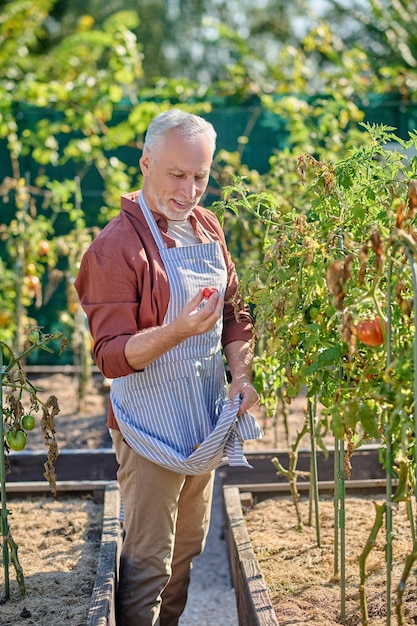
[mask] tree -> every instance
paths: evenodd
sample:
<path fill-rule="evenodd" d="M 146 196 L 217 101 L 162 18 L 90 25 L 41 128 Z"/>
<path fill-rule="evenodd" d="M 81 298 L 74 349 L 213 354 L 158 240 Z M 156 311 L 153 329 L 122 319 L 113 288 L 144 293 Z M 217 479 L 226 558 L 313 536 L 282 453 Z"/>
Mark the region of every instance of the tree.
<path fill-rule="evenodd" d="M 224 0 L 205 2 L 201 0 L 170 0 L 166 2 L 159 0 L 110 0 L 104 4 L 99 0 L 73 0 L 70 4 L 64 0 L 49 1 L 51 9 L 45 22 L 42 40 L 37 43 L 39 52 L 45 53 L 83 25 L 88 25 L 88 15 L 98 30 L 118 12 L 130 17 L 126 24 L 135 34 L 143 55 L 142 59 L 145 84 L 151 85 L 161 78 L 183 78 L 208 85 L 225 76 L 223 68 L 236 62 L 235 52 L 229 47 L 229 38 L 223 39 L 222 25 L 229 31 L 235 31 L 241 39 L 249 39 L 260 57 L 272 59 L 282 43 L 297 40 L 291 25 L 299 10 L 302 14 L 306 9 L 306 0 L 297 0 L 289 5 L 283 1 L 263 0 L 255 6 L 248 0 Z"/>
<path fill-rule="evenodd" d="M 332 23 L 336 31 L 343 33 L 344 44 L 348 47 L 352 45 L 359 46 L 366 53 L 370 66 L 380 81 L 377 87 L 380 91 L 396 90 L 407 98 L 415 99 L 415 75 L 417 68 L 417 2 L 413 0 L 370 0 L 358 1 L 347 4 L 343 3 L 339 0 L 327 0 L 332 8 L 324 14 L 324 19 Z"/>
<path fill-rule="evenodd" d="M 125 25 L 130 15 L 113 15 L 100 31 L 92 29 L 92 22 L 81 22 L 75 32 L 46 52 L 40 52 L 52 2 L 44 0 L 34 3 L 18 0 L 6 3 L 0 17 L 0 39 L 3 43 L 0 55 L 0 137 L 4 157 L 2 161 L 3 175 L 0 186 L 5 206 L 0 227 L 0 243 L 2 247 L 1 306 L 0 340 L 13 338 L 16 351 L 20 350 L 24 327 L 28 325 L 42 325 L 43 305 L 54 295 L 54 319 L 48 319 L 48 326 L 65 326 L 69 336 L 74 327 L 81 331 L 84 321 L 77 319 L 78 306 L 68 315 L 66 308 L 76 299 L 71 295 L 72 283 L 79 258 L 92 236 L 97 217 L 88 225 L 83 208 L 83 192 L 87 193 L 93 176 L 102 178 L 107 202 L 103 202 L 102 192 L 95 200 L 98 215 L 103 204 L 108 212 L 118 206 L 120 192 L 130 188 L 132 176 L 128 164 L 115 156 L 114 151 L 122 145 L 131 145 L 138 149 L 137 143 L 156 109 L 151 105 L 135 111 L 137 83 L 141 76 L 141 57 L 134 35 Z M 124 98 L 130 102 L 131 119 L 114 120 L 114 109 Z M 56 297 L 58 285 L 64 286 L 65 298 Z"/>

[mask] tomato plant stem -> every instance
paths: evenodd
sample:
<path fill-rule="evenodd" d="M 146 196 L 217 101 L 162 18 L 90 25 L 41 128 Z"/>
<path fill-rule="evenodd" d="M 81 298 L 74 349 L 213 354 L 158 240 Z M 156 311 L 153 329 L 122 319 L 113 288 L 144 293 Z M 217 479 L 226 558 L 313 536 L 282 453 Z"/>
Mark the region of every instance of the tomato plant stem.
<path fill-rule="evenodd" d="M 382 526 L 384 515 L 387 508 L 385 503 L 380 505 L 374 503 L 375 509 L 375 519 L 365 546 L 358 558 L 360 574 L 360 603 L 362 619 L 361 624 L 363 626 L 367 626 L 368 622 L 368 613 L 366 595 L 366 580 L 367 576 L 366 569 L 366 561 L 368 556 L 375 544 L 378 533 Z M 388 619 L 388 613 L 387 615 L 387 621 Z"/>
<path fill-rule="evenodd" d="M 307 421 L 305 421 L 302 429 L 298 432 L 295 443 L 291 446 L 291 450 L 288 457 L 290 457 L 288 470 L 283 467 L 277 457 L 272 458 L 271 461 L 279 472 L 276 473 L 286 476 L 288 479 L 291 493 L 297 517 L 297 531 L 301 532 L 303 527 L 302 518 L 299 503 L 299 494 L 297 484 L 297 477 L 301 473 L 295 468 L 297 467 L 299 447 L 303 437 L 307 432 L 309 428 Z"/>
<path fill-rule="evenodd" d="M 413 508 L 412 501 L 411 499 L 408 499 L 407 504 L 407 514 L 410 525 L 410 530 L 413 543 L 414 544 L 416 544 L 417 540 L 416 533 Z"/>
<path fill-rule="evenodd" d="M 403 626 L 406 624 L 403 607 L 403 597 L 406 587 L 406 583 L 413 566 L 417 558 L 417 544 L 414 539 L 412 552 L 407 556 L 401 578 L 398 584 L 397 589 L 396 609 L 397 619 L 398 626 Z"/>

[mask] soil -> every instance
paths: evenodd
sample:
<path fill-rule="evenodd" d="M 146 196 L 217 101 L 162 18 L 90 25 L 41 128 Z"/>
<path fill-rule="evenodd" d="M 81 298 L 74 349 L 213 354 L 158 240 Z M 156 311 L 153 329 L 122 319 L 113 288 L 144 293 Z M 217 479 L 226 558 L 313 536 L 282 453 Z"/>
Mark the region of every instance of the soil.
<path fill-rule="evenodd" d="M 57 497 L 49 496 L 8 496 L 7 506 L 11 513 L 8 518 L 11 534 L 18 547 L 19 562 L 23 570 L 26 592 L 22 598 L 13 564 L 9 563 L 10 585 L 10 599 L 4 603 L 4 568 L 0 568 L 0 626 L 18 626 L 34 624 L 38 626 L 82 626 L 86 625 L 100 547 L 103 509 L 102 503 L 95 502 L 90 495 L 76 496 L 57 493 Z M 39 398 L 45 402 L 51 394 L 58 398 L 60 412 L 55 419 L 56 438 L 59 448 L 99 448 L 111 446 L 111 439 L 105 426 L 108 391 L 101 376 L 94 376 L 87 388 L 87 392 L 81 404 L 78 399 L 78 383 L 76 378 L 62 372 L 54 375 L 29 376 L 30 381 L 39 389 Z M 28 433 L 26 450 L 46 449 L 39 422 L 34 430 Z"/>
<path fill-rule="evenodd" d="M 8 498 L 7 504 L 10 511 L 9 522 L 13 538 L 18 546 L 19 561 L 23 571 L 27 594 L 22 597 L 19 589 L 13 564 L 10 562 L 10 599 L 0 607 L 0 626 L 20 626 L 24 624 L 40 626 L 85 626 L 92 593 L 100 545 L 103 507 L 87 496 L 83 497 L 59 496 L 55 499 L 43 497 Z M 3 596 L 4 586 L 4 569 L 0 567 L 0 590 Z"/>
<path fill-rule="evenodd" d="M 9 518 L 15 540 L 19 546 L 19 556 L 26 575 L 28 593 L 23 599 L 18 598 L 17 584 L 12 580 L 13 601 L 2 606 L 0 612 L 0 626 L 15 626 L 25 624 L 56 626 L 67 624 L 82 626 L 87 611 L 95 572 L 93 561 L 97 552 L 99 539 L 97 528 L 102 509 L 89 498 L 71 500 L 60 495 L 56 498 L 13 498 L 9 505 L 14 514 Z M 321 496 L 319 510 L 321 547 L 317 546 L 316 529 L 308 524 L 308 503 L 303 496 L 300 504 L 304 526 L 301 532 L 297 530 L 294 507 L 288 495 L 260 502 L 246 512 L 247 526 L 258 561 L 263 572 L 280 626 L 313 624 L 323 626 L 340 624 L 341 600 L 339 574 L 333 574 L 334 510 L 333 501 Z M 64 372 L 51 375 L 31 376 L 30 381 L 37 386 L 42 400 L 53 394 L 58 398 L 61 413 L 55 418 L 56 436 L 59 448 L 106 448 L 112 445 L 106 426 L 106 417 L 109 387 L 100 375 L 95 375 L 89 384 L 83 400 L 78 401 L 78 379 Z M 380 496 L 348 497 L 346 503 L 346 617 L 344 623 L 350 626 L 361 624 L 358 595 L 359 573 L 357 558 L 366 543 L 374 517 L 374 500 L 381 502 Z M 245 451 L 287 449 L 305 420 L 307 399 L 299 396 L 290 406 L 278 411 L 278 417 L 273 424 L 260 409 L 256 415 L 265 431 L 264 440 L 245 443 Z M 381 626 L 386 623 L 384 538 L 383 528 L 377 543 L 368 558 L 366 584 L 370 626 Z M 410 548 L 411 542 L 403 504 L 394 513 L 395 526 L 394 555 L 398 562 L 393 567 L 393 593 L 400 574 L 404 557 Z M 417 608 L 415 576 L 411 574 L 412 583 L 405 593 L 407 624 L 417 624 Z M 37 449 L 45 446 L 41 431 L 38 427 L 28 435 L 27 449 Z M 64 592 L 65 601 L 55 600 L 57 589 Z M 23 620 L 24 609 L 33 616 Z M 308 438 L 303 447 L 308 448 Z"/>
<path fill-rule="evenodd" d="M 375 517 L 375 503 L 382 504 L 381 494 L 361 498 L 348 496 L 346 500 L 345 619 L 341 619 L 342 606 L 341 559 L 339 550 L 339 570 L 335 575 L 334 558 L 334 500 L 320 498 L 319 508 L 320 548 L 318 544 L 315 525 L 308 525 L 309 515 L 309 504 L 307 498 L 301 498 L 300 506 L 304 525 L 302 531 L 297 530 L 296 519 L 293 502 L 287 497 L 278 497 L 260 502 L 246 512 L 245 522 L 257 560 L 264 577 L 272 604 L 280 626 L 307 625 L 332 626 L 339 624 L 355 626 L 365 623 L 374 626 L 383 626 L 387 624 L 385 552 L 385 530 L 383 525 L 379 533 L 366 562 L 367 579 L 365 583 L 368 621 L 362 620 L 359 593 L 360 582 L 358 558 L 365 546 Z M 391 623 L 396 625 L 395 604 L 396 590 L 403 571 L 406 556 L 412 549 L 412 542 L 405 504 L 401 503 L 394 511 L 394 528 L 391 607 L 392 617 Z M 415 573 L 412 569 L 404 596 L 405 624 L 417 624 L 417 583 Z"/>

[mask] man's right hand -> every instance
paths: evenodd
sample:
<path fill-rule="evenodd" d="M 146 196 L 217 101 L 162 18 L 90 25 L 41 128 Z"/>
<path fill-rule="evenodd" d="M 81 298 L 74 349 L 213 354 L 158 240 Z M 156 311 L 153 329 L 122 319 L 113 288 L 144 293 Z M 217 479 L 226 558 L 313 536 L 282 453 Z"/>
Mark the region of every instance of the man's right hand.
<path fill-rule="evenodd" d="M 203 298 L 203 289 L 200 289 L 197 295 L 182 308 L 177 318 L 168 324 L 162 326 L 145 329 L 130 337 L 125 345 L 125 356 L 128 363 L 132 368 L 138 371 L 142 370 L 148 365 L 186 339 L 192 336 L 202 334 L 211 330 L 223 314 L 224 297 L 215 291 L 200 308 Z"/>
<path fill-rule="evenodd" d="M 203 300 L 205 300 L 202 289 L 200 289 L 197 295 L 183 307 L 178 316 L 172 323 L 176 328 L 178 333 L 185 339 L 191 336 L 202 334 L 212 329 L 216 323 L 223 315 L 224 297 L 215 290 L 212 294 L 200 308 L 200 306 Z"/>

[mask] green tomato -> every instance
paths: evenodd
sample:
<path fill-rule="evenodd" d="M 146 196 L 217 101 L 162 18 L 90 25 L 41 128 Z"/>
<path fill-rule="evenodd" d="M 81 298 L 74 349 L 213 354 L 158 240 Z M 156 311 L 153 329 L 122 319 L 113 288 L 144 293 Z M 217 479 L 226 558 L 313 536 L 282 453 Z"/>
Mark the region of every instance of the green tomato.
<path fill-rule="evenodd" d="M 320 309 L 317 307 L 313 306 L 309 308 L 308 313 L 310 317 L 311 320 L 316 321 L 320 314 Z"/>
<path fill-rule="evenodd" d="M 9 446 L 12 450 L 16 451 L 20 451 L 24 449 L 26 445 L 26 441 L 27 437 L 25 433 L 21 430 L 9 430 L 6 434 L 6 439 Z"/>
<path fill-rule="evenodd" d="M 35 328 L 34 330 L 30 331 L 28 337 L 30 342 L 33 343 L 37 343 L 39 340 L 40 336 L 39 331 L 38 332 Z"/>
<path fill-rule="evenodd" d="M 306 323 L 310 323 L 315 322 L 319 323 L 321 320 L 321 313 L 320 302 L 316 300 L 311 304 L 306 309 L 304 314 Z"/>
<path fill-rule="evenodd" d="M 31 414 L 27 414 L 23 416 L 22 421 L 22 425 L 24 430 L 29 431 L 33 430 L 35 428 L 36 422 L 35 417 Z"/>

